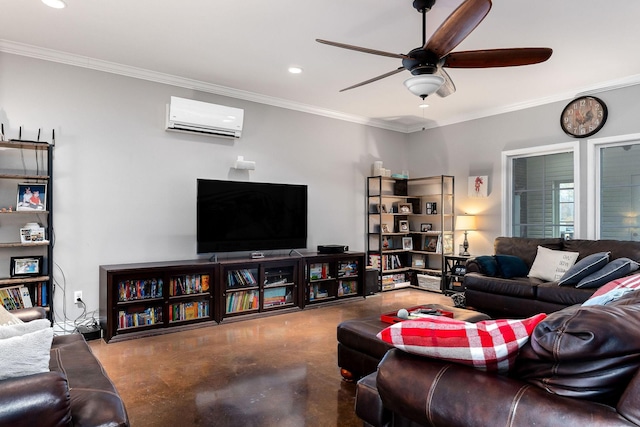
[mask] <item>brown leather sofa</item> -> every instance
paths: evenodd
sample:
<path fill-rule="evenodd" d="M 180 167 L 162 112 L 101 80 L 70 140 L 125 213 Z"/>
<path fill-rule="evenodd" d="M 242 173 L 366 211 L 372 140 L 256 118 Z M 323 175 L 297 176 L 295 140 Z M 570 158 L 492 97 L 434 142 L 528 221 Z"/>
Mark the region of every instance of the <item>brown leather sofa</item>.
<path fill-rule="evenodd" d="M 50 426 L 108 426 L 112 427 L 129 426 L 129 421 L 125 407 L 117 391 L 81 334 L 54 336 L 52 345 L 49 372 L 8 379 L 0 381 L 0 426 L 20 427 L 33 426 L 45 427 Z M 11 311 L 23 321 L 29 321 L 45 317 L 45 312 L 41 307 Z"/>
<path fill-rule="evenodd" d="M 504 426 L 561 426 L 566 427 L 605 426 L 640 426 L 640 292 L 635 291 L 608 305 L 584 307 L 577 305 L 552 313 L 536 327 L 529 342 L 521 349 L 513 371 L 504 376 L 484 372 L 467 366 L 409 354 L 395 348 L 386 353 L 377 371 L 360 380 L 357 387 L 356 412 L 366 425 L 379 427 L 404 426 L 464 427 L 477 426 L 497 427 Z"/>
<path fill-rule="evenodd" d="M 466 305 L 495 317 L 509 317 L 524 318 L 540 313 L 551 313 L 572 305 L 584 303 L 597 289 L 580 289 L 570 286 L 558 286 L 557 282 L 546 282 L 537 278 L 519 277 L 507 279 L 489 276 L 483 273 L 481 267 L 473 258 L 467 262 L 467 273 L 464 278 Z M 609 240 L 584 240 L 580 239 L 566 240 L 558 238 L 536 239 L 512 237 L 497 237 L 494 242 L 494 254 L 513 255 L 520 257 L 530 269 L 537 254 L 538 245 L 554 250 L 562 250 L 580 253 L 577 261 L 594 253 L 610 251 L 610 260 L 625 257 L 640 262 L 640 242 Z"/>

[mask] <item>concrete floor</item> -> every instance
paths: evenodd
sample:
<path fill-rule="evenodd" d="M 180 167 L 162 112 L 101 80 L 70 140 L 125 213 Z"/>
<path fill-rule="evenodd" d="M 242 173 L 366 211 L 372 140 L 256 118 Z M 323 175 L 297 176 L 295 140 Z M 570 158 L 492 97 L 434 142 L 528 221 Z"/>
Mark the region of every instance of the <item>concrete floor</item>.
<path fill-rule="evenodd" d="M 224 321 L 218 325 L 180 332 L 108 344 L 101 340 L 91 341 L 90 345 L 123 398 L 133 427 L 154 426 L 266 426 L 291 427 L 309 426 L 346 427 L 363 425 L 354 412 L 355 384 L 342 381 L 337 364 L 336 345 L 336 326 L 344 320 L 370 316 L 420 304 L 435 303 L 451 305 L 451 299 L 440 294 L 413 289 L 404 289 L 296 312 L 232 322 Z"/>

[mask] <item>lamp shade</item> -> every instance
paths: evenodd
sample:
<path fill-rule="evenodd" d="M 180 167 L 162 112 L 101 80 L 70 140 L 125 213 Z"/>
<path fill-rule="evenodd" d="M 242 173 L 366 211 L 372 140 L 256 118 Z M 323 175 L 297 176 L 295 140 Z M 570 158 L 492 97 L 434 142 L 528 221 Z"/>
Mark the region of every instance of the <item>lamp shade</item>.
<path fill-rule="evenodd" d="M 473 215 L 458 215 L 456 218 L 456 230 L 462 230 L 467 231 L 476 229 L 476 217 Z"/>
<path fill-rule="evenodd" d="M 444 84 L 444 78 L 438 75 L 430 74 L 423 74 L 414 76 L 404 81 L 404 85 L 414 94 L 424 99 L 425 97 L 434 93 Z"/>

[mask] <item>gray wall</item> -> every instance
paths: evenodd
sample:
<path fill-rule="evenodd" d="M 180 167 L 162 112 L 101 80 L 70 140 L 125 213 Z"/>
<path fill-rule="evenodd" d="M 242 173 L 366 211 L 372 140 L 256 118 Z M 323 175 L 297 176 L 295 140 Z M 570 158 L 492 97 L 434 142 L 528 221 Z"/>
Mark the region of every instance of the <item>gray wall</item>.
<path fill-rule="evenodd" d="M 454 175 L 456 179 L 456 213 L 477 213 L 478 231 L 469 233 L 470 250 L 472 254 L 493 254 L 493 239 L 501 234 L 502 176 L 501 151 L 570 142 L 575 141 L 560 129 L 560 115 L 568 100 L 523 110 L 414 133 L 409 136 L 408 153 L 409 169 L 414 176 L 440 174 Z M 640 133 L 639 112 L 640 86 L 631 86 L 593 94 L 607 103 L 609 115 L 604 127 L 594 138 Z M 582 215 L 586 210 L 587 174 L 593 172 L 587 170 L 587 139 L 580 139 L 581 156 L 580 167 L 581 172 L 580 205 L 577 212 Z M 485 175 L 489 177 L 488 198 L 467 198 L 467 178 L 474 175 Z M 586 217 L 582 216 L 581 237 L 586 238 Z M 456 247 L 462 240 L 462 234 L 456 235 Z"/>
<path fill-rule="evenodd" d="M 313 249 L 319 244 L 347 244 L 354 250 L 364 250 L 365 215 L 364 208 L 365 177 L 370 175 L 373 161 L 383 159 L 386 167 L 398 172 L 406 167 L 406 147 L 407 135 L 323 117 L 72 66 L 19 56 L 0 53 L 0 118 L 8 138 L 17 138 L 19 126 L 23 126 L 23 138 L 35 139 L 39 126 L 49 140 L 53 127 L 56 131 L 54 194 L 55 262 L 59 267 L 53 272 L 58 285 L 54 307 L 59 315 L 63 312 L 63 290 L 68 291 L 65 299 L 67 317 L 74 320 L 81 312 L 72 302 L 73 291 L 82 290 L 90 312 L 98 308 L 98 266 L 104 264 L 187 259 L 196 259 L 195 222 L 196 178 L 205 178 L 307 184 L 309 193 L 308 248 Z M 245 127 L 241 138 L 237 141 L 164 131 L 165 106 L 172 95 L 245 109 Z M 231 169 L 238 154 L 256 162 L 256 171 L 238 171 Z"/>

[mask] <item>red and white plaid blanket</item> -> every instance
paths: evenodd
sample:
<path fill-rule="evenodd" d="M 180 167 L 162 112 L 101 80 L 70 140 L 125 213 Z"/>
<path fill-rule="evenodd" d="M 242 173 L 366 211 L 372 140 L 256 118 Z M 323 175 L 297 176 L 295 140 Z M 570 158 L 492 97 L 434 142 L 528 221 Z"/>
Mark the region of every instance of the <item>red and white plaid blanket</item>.
<path fill-rule="evenodd" d="M 406 352 L 469 365 L 482 370 L 501 373 L 505 373 L 511 368 L 520 348 L 527 342 L 537 324 L 545 318 L 547 314 L 538 314 L 526 319 L 485 320 L 475 323 L 471 323 L 440 316 L 432 316 L 418 320 L 408 320 L 391 325 L 380 332 L 377 337 Z"/>

